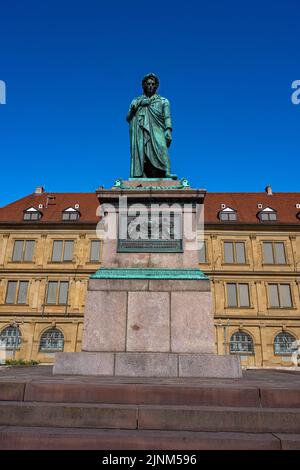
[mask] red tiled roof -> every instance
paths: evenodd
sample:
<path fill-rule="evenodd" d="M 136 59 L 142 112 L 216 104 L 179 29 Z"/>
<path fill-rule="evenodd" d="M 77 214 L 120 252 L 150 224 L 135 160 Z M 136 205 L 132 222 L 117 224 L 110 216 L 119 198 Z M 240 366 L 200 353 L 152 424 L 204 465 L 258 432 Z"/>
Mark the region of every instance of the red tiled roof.
<path fill-rule="evenodd" d="M 300 210 L 296 208 L 296 204 L 300 204 L 300 192 L 296 193 L 275 193 L 270 196 L 265 193 L 211 193 L 207 192 L 205 199 L 205 211 L 204 215 L 206 224 L 222 224 L 218 218 L 218 214 L 221 209 L 221 203 L 237 211 L 237 223 L 261 224 L 257 216 L 260 210 L 257 206 L 261 203 L 263 208 L 270 207 L 277 212 L 277 223 L 282 224 L 300 224 L 300 220 L 296 217 Z M 50 193 L 38 194 L 33 193 L 12 203 L 0 208 L 0 223 L 9 222 L 17 223 L 23 221 L 23 210 L 33 207 L 42 212 L 42 217 L 36 224 L 51 223 L 59 223 L 62 219 L 62 211 L 79 203 L 80 222 L 87 223 L 98 223 L 99 217 L 95 214 L 98 207 L 98 201 L 96 193 L 51 193 L 55 199 L 49 199 L 47 208 L 47 197 Z M 39 204 L 43 204 L 43 208 L 39 209 Z"/>
<path fill-rule="evenodd" d="M 96 211 L 99 204 L 96 193 L 49 193 L 37 194 L 33 193 L 12 203 L 0 208 L 0 222 L 23 222 L 24 210 L 33 207 L 41 212 L 42 216 L 37 223 L 40 224 L 52 222 L 56 223 L 62 221 L 62 211 L 70 207 L 74 208 L 75 204 L 79 204 L 80 222 L 87 222 L 97 223 L 100 218 L 96 215 Z M 55 197 L 55 199 L 48 199 L 48 205 L 47 202 L 47 196 Z M 39 209 L 39 204 L 43 204 L 43 208 Z"/>
<path fill-rule="evenodd" d="M 277 223 L 282 224 L 300 224 L 300 220 L 296 217 L 300 210 L 296 208 L 296 204 L 300 204 L 300 193 L 273 193 L 273 195 L 267 195 L 267 193 L 255 193 L 246 192 L 242 193 L 207 193 L 205 200 L 204 215 L 205 223 L 221 223 L 218 217 L 219 210 L 222 210 L 221 203 L 237 211 L 237 222 L 254 224 L 261 223 L 257 216 L 261 209 L 258 208 L 258 204 L 262 204 L 262 208 L 270 207 L 277 212 Z"/>

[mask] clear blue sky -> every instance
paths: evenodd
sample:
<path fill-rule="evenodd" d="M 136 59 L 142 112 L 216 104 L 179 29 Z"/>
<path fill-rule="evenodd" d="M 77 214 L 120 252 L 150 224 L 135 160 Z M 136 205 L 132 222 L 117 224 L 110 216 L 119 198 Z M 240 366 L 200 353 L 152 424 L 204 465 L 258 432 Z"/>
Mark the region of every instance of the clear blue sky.
<path fill-rule="evenodd" d="M 271 184 L 274 191 L 299 191 L 300 105 L 296 106 L 291 103 L 291 82 L 300 78 L 299 46 L 300 28 L 300 0 L 204 1 L 170 1 L 116 0 L 112 2 L 97 0 L 17 0 L 1 2 L 0 25 L 0 78 L 7 84 L 7 105 L 0 105 L 1 206 L 33 191 L 37 185 L 45 185 L 47 192 L 92 192 L 100 185 L 110 187 L 115 177 L 128 177 L 130 160 L 128 130 L 125 118 L 130 100 L 141 93 L 140 81 L 145 73 L 154 72 L 161 78 L 159 93 L 170 100 L 173 122 L 173 141 L 170 153 L 173 172 L 188 178 L 193 186 L 215 191 L 263 191 L 266 184 Z"/>

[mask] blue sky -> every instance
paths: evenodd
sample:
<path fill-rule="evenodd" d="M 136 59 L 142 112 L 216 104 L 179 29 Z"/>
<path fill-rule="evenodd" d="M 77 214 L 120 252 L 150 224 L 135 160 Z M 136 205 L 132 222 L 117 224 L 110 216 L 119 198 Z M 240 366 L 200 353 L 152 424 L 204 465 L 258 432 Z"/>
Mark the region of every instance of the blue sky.
<path fill-rule="evenodd" d="M 263 191 L 266 184 L 271 184 L 274 191 L 299 191 L 300 106 L 291 103 L 291 83 L 300 78 L 299 46 L 300 28 L 300 5 L 298 0 L 206 1 L 170 1 L 154 2 L 139 0 L 106 2 L 98 0 L 54 0 L 48 1 L 17 0 L 1 2 L 0 33 L 0 79 L 7 83 L 7 104 L 0 106 L 0 133 L 1 179 L 0 206 L 34 191 L 36 185 L 45 185 L 47 192 L 92 192 L 100 185 L 110 187 L 116 177 L 128 178 L 130 161 L 128 127 L 125 118 L 130 101 L 141 92 L 141 79 L 145 73 L 154 72 L 161 78 L 159 93 L 170 100 L 173 122 L 173 140 L 170 152 L 172 171 L 189 179 L 193 187 L 205 188 L 210 191 Z"/>

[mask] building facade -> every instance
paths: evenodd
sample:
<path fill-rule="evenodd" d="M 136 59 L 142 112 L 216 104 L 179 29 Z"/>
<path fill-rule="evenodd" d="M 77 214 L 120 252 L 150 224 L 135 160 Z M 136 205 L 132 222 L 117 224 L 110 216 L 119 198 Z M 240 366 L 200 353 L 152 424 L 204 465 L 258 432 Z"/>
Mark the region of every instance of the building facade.
<path fill-rule="evenodd" d="M 206 193 L 204 212 L 205 226 L 204 243 L 199 253 L 199 267 L 210 277 L 213 296 L 217 354 L 240 354 L 244 366 L 265 367 L 292 366 L 292 343 L 300 338 L 300 193 L 274 193 L 269 186 L 264 193 Z M 81 350 L 81 342 L 85 301 L 89 276 L 101 266 L 102 241 L 96 235 L 96 227 L 100 220 L 96 193 L 47 193 L 39 186 L 35 192 L 0 209 L 0 348 L 6 351 L 6 357 L 52 363 L 56 351 L 72 352 Z"/>

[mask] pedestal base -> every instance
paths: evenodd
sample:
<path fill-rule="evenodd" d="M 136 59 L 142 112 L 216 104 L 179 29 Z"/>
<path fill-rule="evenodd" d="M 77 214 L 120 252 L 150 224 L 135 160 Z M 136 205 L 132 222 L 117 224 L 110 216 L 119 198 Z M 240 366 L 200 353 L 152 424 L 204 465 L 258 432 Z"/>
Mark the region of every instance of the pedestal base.
<path fill-rule="evenodd" d="M 136 377 L 208 377 L 231 378 L 238 378 L 242 377 L 241 365 L 239 357 L 235 356 L 221 356 L 213 354 L 195 354 L 163 353 L 103 352 L 81 352 L 77 353 L 57 353 L 55 357 L 55 363 L 53 369 L 53 375 L 75 375 L 119 376 Z"/>

